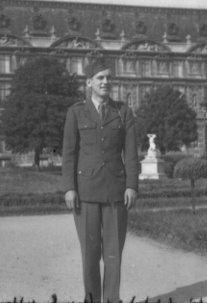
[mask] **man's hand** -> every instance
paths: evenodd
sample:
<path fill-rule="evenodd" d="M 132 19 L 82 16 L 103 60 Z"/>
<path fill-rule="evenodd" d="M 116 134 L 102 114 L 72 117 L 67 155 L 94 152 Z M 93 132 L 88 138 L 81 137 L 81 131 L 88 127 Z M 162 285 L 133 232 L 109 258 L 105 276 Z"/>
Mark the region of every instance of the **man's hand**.
<path fill-rule="evenodd" d="M 128 187 L 125 191 L 124 197 L 125 205 L 126 205 L 128 210 L 133 206 L 136 200 L 138 195 L 137 193 L 138 192 L 133 189 L 129 188 Z"/>
<path fill-rule="evenodd" d="M 65 200 L 67 207 L 71 210 L 77 208 L 79 209 L 80 207 L 79 199 L 76 191 L 74 190 L 70 190 L 65 193 Z"/>

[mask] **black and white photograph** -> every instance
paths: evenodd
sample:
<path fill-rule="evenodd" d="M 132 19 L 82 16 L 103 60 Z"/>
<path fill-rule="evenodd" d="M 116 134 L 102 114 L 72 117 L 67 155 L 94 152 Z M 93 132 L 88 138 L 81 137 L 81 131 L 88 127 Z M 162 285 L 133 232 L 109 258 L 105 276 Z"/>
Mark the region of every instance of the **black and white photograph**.
<path fill-rule="evenodd" d="M 72 302 L 95 303 L 207 303 L 207 4 L 206 0 L 124 0 L 0 0 L 0 303 L 68 303 Z"/>

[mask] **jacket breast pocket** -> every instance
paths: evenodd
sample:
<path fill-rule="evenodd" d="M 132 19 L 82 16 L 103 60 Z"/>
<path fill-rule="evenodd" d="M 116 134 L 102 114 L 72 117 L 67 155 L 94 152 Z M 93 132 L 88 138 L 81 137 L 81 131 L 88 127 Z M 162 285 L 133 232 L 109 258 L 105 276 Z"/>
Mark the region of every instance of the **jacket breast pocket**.
<path fill-rule="evenodd" d="M 79 123 L 78 126 L 80 137 L 80 145 L 84 144 L 85 145 L 91 145 L 95 143 L 96 141 L 96 130 L 97 126 L 96 123 L 91 122 L 88 122 L 84 123 Z"/>
<path fill-rule="evenodd" d="M 93 169 L 91 168 L 81 168 L 83 169 L 79 169 L 77 173 L 79 176 L 88 177 L 90 177 L 92 175 L 93 171 Z"/>
<path fill-rule="evenodd" d="M 118 133 L 122 133 L 124 129 L 124 126 L 122 121 L 120 117 L 116 119 L 115 119 L 110 123 L 110 127 L 113 131 Z"/>
<path fill-rule="evenodd" d="M 118 132 L 122 132 L 123 130 L 123 126 L 120 122 L 119 124 L 116 124 L 112 125 L 112 130 Z"/>
<path fill-rule="evenodd" d="M 124 139 L 124 128 L 120 121 L 119 123 L 117 120 L 118 123 L 115 123 L 110 126 L 111 140 L 114 142 L 122 144 Z"/>

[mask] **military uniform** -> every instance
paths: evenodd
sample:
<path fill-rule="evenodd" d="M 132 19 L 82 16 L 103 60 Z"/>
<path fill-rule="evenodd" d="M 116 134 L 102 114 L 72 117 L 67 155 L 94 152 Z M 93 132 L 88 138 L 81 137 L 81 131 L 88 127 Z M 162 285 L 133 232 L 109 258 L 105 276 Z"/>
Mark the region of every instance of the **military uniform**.
<path fill-rule="evenodd" d="M 120 274 L 121 258 L 125 239 L 127 226 L 127 210 L 124 204 L 124 193 L 127 188 L 131 188 L 137 191 L 138 187 L 138 171 L 137 148 L 134 121 L 131 109 L 121 102 L 116 102 L 110 99 L 108 103 L 105 117 L 102 122 L 91 98 L 70 107 L 68 111 L 65 125 L 63 151 L 63 165 L 64 187 L 66 192 L 73 189 L 77 191 L 81 205 L 81 212 L 74 211 L 74 216 L 82 251 L 83 267 L 85 291 L 87 300 L 92 294 L 93 302 L 101 302 L 101 283 L 99 263 L 102 255 L 104 263 L 103 301 L 118 302 L 119 298 Z"/>

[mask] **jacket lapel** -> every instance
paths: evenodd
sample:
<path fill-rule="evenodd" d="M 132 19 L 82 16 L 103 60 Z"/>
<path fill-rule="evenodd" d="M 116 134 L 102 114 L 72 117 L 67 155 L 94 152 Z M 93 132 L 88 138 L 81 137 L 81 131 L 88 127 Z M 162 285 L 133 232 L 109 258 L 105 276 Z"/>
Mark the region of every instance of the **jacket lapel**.
<path fill-rule="evenodd" d="M 104 124 L 102 125 L 106 124 L 119 117 L 119 115 L 118 110 L 116 106 L 115 101 L 112 101 L 110 98 L 107 108 L 105 118 L 102 124 Z"/>
<path fill-rule="evenodd" d="M 100 124 L 101 123 L 99 114 L 96 109 L 92 101 L 90 100 L 92 99 L 87 99 L 86 101 L 85 112 L 85 116 L 86 116 L 91 120 L 95 122 Z"/>

